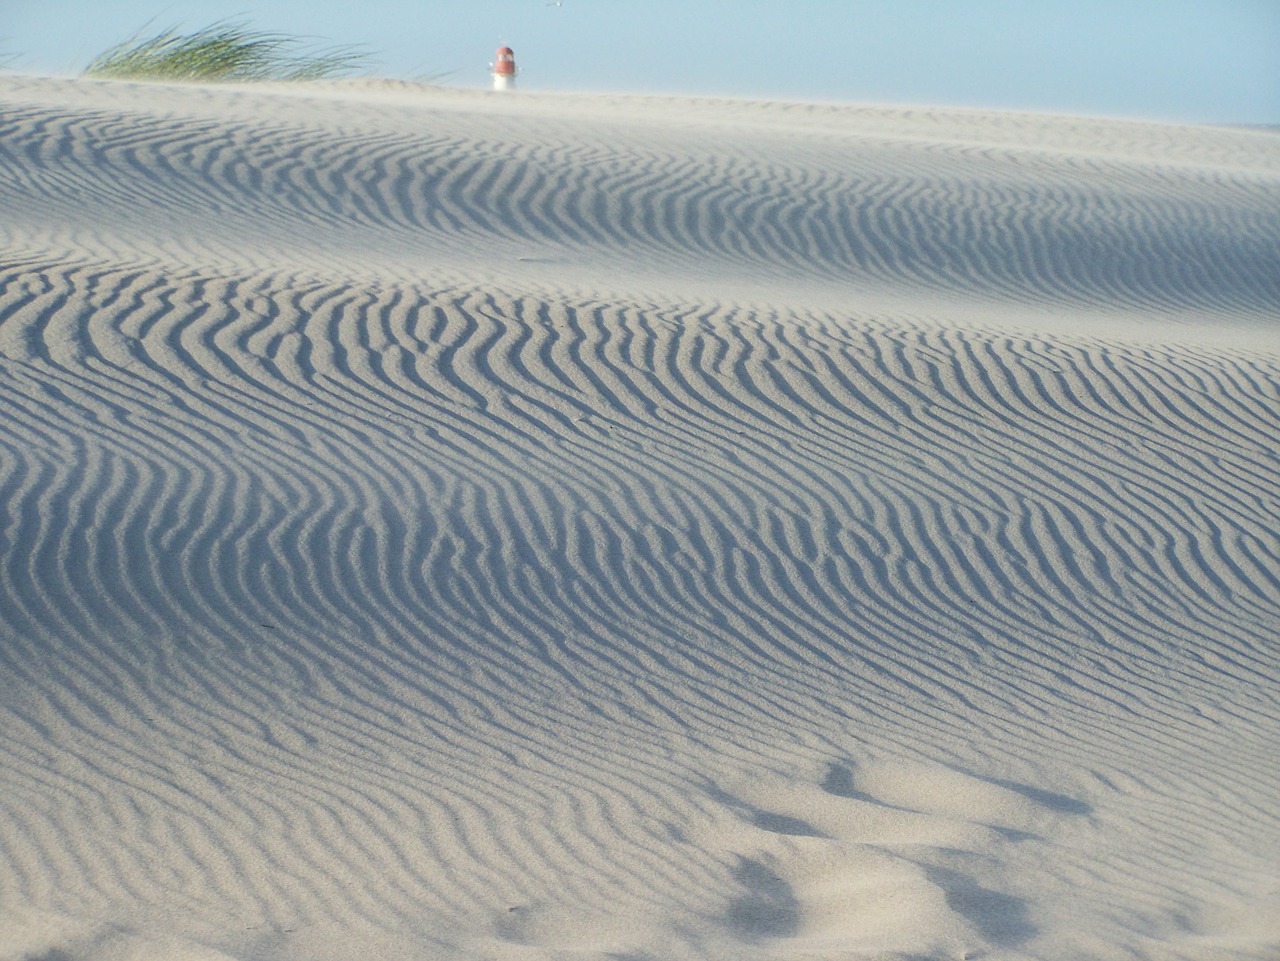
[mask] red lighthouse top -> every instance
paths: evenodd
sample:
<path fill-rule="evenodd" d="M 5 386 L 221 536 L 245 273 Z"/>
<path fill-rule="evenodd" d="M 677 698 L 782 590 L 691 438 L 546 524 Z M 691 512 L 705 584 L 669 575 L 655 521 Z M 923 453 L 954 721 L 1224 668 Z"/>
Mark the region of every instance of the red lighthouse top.
<path fill-rule="evenodd" d="M 516 72 L 513 50 L 509 47 L 504 46 L 497 49 L 495 60 L 493 67 L 493 73 L 497 76 L 514 76 Z"/>

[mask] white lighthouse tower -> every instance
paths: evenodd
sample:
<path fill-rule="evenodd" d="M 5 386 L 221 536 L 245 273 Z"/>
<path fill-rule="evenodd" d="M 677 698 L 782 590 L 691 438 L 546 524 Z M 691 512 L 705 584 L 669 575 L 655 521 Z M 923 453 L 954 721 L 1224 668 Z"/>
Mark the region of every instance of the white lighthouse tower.
<path fill-rule="evenodd" d="M 491 73 L 494 91 L 501 91 L 514 90 L 516 86 L 515 80 L 517 71 L 514 58 L 514 53 L 510 47 L 502 46 L 497 49 L 495 61 L 491 66 Z"/>

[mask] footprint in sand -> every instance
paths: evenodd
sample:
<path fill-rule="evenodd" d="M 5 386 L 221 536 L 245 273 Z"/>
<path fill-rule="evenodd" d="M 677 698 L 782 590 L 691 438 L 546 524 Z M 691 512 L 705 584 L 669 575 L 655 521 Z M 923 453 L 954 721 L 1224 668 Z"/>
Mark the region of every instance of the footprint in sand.
<path fill-rule="evenodd" d="M 1037 935 L 1034 906 L 1018 895 L 1007 870 L 1011 861 L 1025 866 L 1063 818 L 1091 813 L 1085 802 L 1037 788 L 976 777 L 935 765 L 899 763 L 861 766 L 832 762 L 821 779 L 758 781 L 731 790 L 712 788 L 713 796 L 733 810 L 737 827 L 730 839 L 729 892 L 722 918 L 724 930 L 744 943 L 789 939 L 788 950 L 850 953 L 901 952 L 944 958 L 975 958 L 990 950 L 1023 947 Z"/>

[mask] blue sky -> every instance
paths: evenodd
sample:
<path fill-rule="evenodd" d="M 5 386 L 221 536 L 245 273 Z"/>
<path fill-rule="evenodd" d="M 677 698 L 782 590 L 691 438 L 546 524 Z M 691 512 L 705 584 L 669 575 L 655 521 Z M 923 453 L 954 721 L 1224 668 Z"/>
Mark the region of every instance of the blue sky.
<path fill-rule="evenodd" d="M 76 73 L 93 55 L 148 23 L 196 28 L 224 18 L 248 21 L 258 28 L 366 46 L 378 60 L 377 72 L 393 77 L 445 73 L 449 85 L 484 87 L 494 48 L 502 41 L 514 47 L 525 89 L 663 92 L 853 101 L 967 105 L 1227 123 L 1280 123 L 1280 0 L 748 0 L 564 0 L 558 7 L 543 0 L 369 0 L 360 3 L 317 0 L 0 0 L 0 50 L 14 56 L 9 68 L 32 73 Z"/>

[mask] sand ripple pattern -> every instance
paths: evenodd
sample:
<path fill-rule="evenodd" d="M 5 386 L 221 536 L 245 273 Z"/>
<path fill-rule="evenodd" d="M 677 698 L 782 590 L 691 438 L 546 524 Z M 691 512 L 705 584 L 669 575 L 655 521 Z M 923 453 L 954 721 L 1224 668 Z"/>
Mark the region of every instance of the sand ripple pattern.
<path fill-rule="evenodd" d="M 1280 305 L 1280 258 L 1274 245 L 1280 181 L 1266 132 L 1198 131 L 1165 144 L 1162 131 L 1102 123 L 1076 131 L 1063 121 L 1064 142 L 1073 133 L 1092 149 L 1074 151 L 1033 141 L 983 142 L 958 119 L 887 113 L 798 118 L 781 106 L 745 130 L 730 108 L 692 112 L 685 123 L 657 124 L 491 104 L 457 124 L 448 97 L 434 111 L 365 103 L 330 105 L 323 122 L 308 122 L 306 104 L 266 116 L 251 97 L 228 117 L 227 94 L 172 96 L 167 110 L 140 110 L 144 88 L 109 95 L 60 91 L 34 82 L 23 103 L 21 86 L 0 122 L 0 186 L 13 222 L 77 230 L 115 229 L 134 247 L 205 266 L 212 256 L 253 268 L 254 252 L 266 246 L 279 256 L 346 258 L 437 277 L 444 264 L 546 259 L 563 269 L 586 260 L 613 271 L 641 266 L 655 273 L 835 283 L 846 296 L 864 287 L 944 291 L 950 297 L 1161 310 L 1276 311 Z M 1216 134 L 1216 164 L 1205 163 L 1201 143 Z M 115 256 L 120 244 L 101 238 Z"/>
<path fill-rule="evenodd" d="M 127 86 L 8 80 L 0 127 L 0 652 L 0 918 L 59 917 L 61 939 L 13 948 L 50 959 L 160 945 L 158 931 L 239 958 L 410 950 L 446 957 L 737 958 L 807 950 L 813 955 L 1068 957 L 1053 933 L 1085 916 L 1100 945 L 1186 958 L 1217 929 L 1209 904 L 1266 902 L 1280 820 L 1273 738 L 1280 729 L 1280 344 L 1280 146 L 1245 131 L 1185 134 L 1098 122 L 1087 150 L 1042 143 L 1054 121 L 985 142 L 961 135 L 973 118 L 767 108 L 686 104 L 679 122 L 532 100 L 529 114 L 487 101 L 332 100 L 319 120 L 263 95 L 171 90 L 145 109 Z M 1166 340 L 989 328 L 937 319 L 937 291 L 956 300 L 1097 309 L 1116 317 L 1205 312 L 1260 332 L 1255 346 L 1221 345 L 1209 329 Z M 735 298 L 614 297 L 619 264 L 717 280 L 780 276 L 822 289 L 814 303 Z M 856 297 L 859 283 L 923 290 L 924 316 L 867 314 Z M 876 909 L 893 892 L 916 911 L 909 926 Z M 1165 876 L 1191 860 L 1204 881 L 1190 892 Z M 548 258 L 535 284 L 517 273 L 523 250 Z M 1267 944 L 1239 940 L 1220 957 L 1265 957 Z M 466 279 L 512 263 L 507 284 Z"/>

